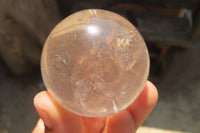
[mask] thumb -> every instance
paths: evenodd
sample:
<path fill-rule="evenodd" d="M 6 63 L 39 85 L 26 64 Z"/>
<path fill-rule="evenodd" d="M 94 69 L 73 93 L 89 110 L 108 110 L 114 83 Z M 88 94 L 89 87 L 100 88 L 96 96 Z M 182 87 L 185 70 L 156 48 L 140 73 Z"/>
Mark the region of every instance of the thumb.
<path fill-rule="evenodd" d="M 53 100 L 47 91 L 44 91 L 37 94 L 34 99 L 34 104 L 37 111 L 40 117 L 43 121 L 45 126 L 45 133 L 81 133 L 82 131 L 82 124 L 80 116 L 78 116 L 66 110 Z"/>

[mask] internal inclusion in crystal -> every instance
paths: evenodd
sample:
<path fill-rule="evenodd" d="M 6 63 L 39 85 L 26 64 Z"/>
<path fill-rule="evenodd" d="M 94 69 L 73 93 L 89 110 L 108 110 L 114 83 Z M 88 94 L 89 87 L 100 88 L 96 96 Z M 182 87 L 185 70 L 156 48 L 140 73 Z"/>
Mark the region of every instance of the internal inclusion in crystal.
<path fill-rule="evenodd" d="M 84 10 L 71 15 L 59 23 L 53 30 L 48 37 L 43 50 L 41 62 L 41 69 L 44 82 L 49 92 L 58 103 L 65 108 L 70 111 L 83 116 L 96 117 L 104 116 L 119 112 L 129 106 L 137 97 L 143 88 L 148 76 L 149 70 L 149 57 L 145 42 L 135 27 L 127 20 L 119 15 L 109 11 L 93 9 L 94 10 Z"/>

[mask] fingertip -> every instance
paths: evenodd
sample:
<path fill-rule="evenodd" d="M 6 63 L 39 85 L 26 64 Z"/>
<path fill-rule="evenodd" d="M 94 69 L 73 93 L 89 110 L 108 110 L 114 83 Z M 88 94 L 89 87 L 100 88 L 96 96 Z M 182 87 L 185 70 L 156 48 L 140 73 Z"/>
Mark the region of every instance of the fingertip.
<path fill-rule="evenodd" d="M 48 92 L 46 91 L 41 91 L 43 92 L 38 92 L 40 93 L 36 94 L 36 97 L 35 95 L 33 102 L 34 100 L 34 106 L 36 107 L 41 104 L 41 101 L 45 102 L 47 100 L 43 100 L 46 99 L 48 96 Z"/>
<path fill-rule="evenodd" d="M 43 92 L 39 92 L 34 98 L 34 105 L 38 114 L 43 121 L 45 125 L 48 129 L 53 129 L 53 124 L 51 119 L 51 115 L 54 114 L 54 115 L 58 113 L 51 113 L 56 111 L 55 110 L 52 102 L 49 96 L 47 91 L 41 91 Z"/>
<path fill-rule="evenodd" d="M 148 81 L 147 81 L 145 85 L 145 86 L 144 90 L 145 88 L 147 92 L 146 91 L 147 94 L 146 95 L 148 96 L 147 105 L 148 108 L 154 108 L 157 103 L 158 99 L 158 91 L 154 84 L 152 82 Z"/>
<path fill-rule="evenodd" d="M 137 106 L 137 108 L 140 107 L 147 109 L 149 109 L 153 108 L 156 104 L 158 99 L 158 95 L 157 88 L 149 81 L 147 81 L 142 91 L 135 101 L 134 101 L 130 107 L 133 106 Z"/>

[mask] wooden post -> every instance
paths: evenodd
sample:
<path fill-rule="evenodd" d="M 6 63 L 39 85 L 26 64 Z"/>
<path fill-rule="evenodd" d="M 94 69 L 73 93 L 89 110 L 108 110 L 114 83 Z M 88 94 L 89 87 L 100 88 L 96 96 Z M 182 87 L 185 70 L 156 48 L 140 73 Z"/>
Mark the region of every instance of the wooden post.
<path fill-rule="evenodd" d="M 194 18 L 194 22 L 193 33 L 193 39 L 195 40 L 199 40 L 200 38 L 200 7 L 199 7 L 195 14 Z"/>

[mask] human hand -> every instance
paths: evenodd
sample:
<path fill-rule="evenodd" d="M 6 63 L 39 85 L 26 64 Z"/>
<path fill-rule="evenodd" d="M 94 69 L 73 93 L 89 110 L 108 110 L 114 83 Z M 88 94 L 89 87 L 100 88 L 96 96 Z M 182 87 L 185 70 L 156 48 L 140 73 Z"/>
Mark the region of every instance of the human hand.
<path fill-rule="evenodd" d="M 34 104 L 37 111 L 41 119 L 40 118 L 35 128 L 32 133 L 134 133 L 142 124 L 152 110 L 155 106 L 157 102 L 158 97 L 158 93 L 156 88 L 151 82 L 147 81 L 143 90 L 136 100 L 126 109 L 116 114 L 105 117 L 97 118 L 91 118 L 77 115 L 70 112 L 65 109 L 58 104 L 50 95 L 46 90 L 37 94 L 34 99 Z"/>

